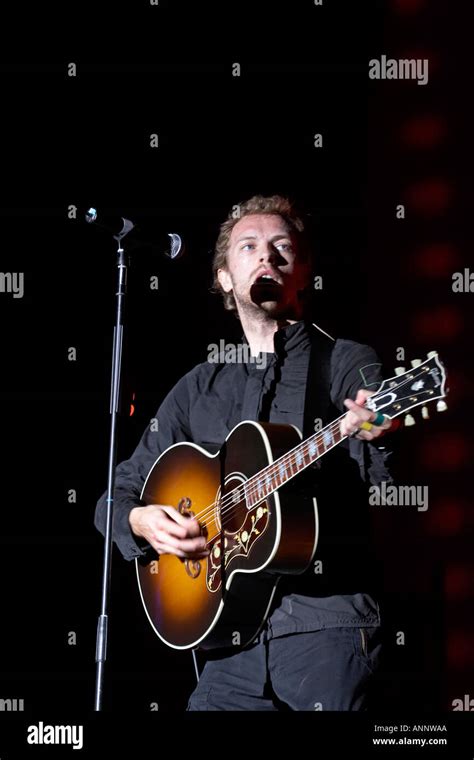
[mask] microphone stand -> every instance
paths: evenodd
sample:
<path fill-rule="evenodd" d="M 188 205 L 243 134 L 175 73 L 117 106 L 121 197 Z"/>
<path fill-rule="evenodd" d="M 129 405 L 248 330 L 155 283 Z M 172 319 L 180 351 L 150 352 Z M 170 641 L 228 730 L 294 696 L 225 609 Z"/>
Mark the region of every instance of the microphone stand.
<path fill-rule="evenodd" d="M 129 219 L 123 219 L 123 229 L 113 237 L 118 242 L 117 261 L 116 321 L 114 328 L 113 340 L 110 405 L 110 413 L 111 417 L 109 446 L 107 488 L 106 515 L 106 525 L 104 547 L 101 601 L 101 609 L 98 621 L 96 643 L 96 676 L 94 706 L 95 711 L 102 710 L 104 673 L 107 650 L 108 620 L 108 610 L 110 594 L 111 578 L 112 544 L 112 531 L 114 503 L 115 472 L 117 456 L 117 431 L 121 384 L 121 363 L 122 357 L 124 302 L 127 290 L 127 282 L 128 262 L 121 240 L 133 229 L 134 225 Z"/>

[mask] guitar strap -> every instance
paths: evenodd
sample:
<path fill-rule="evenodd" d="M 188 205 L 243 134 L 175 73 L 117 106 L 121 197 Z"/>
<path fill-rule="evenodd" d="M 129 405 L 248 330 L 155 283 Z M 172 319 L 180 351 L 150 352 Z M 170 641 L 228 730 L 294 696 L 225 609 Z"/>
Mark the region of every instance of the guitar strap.
<path fill-rule="evenodd" d="M 336 341 L 315 325 L 312 325 L 311 336 L 311 345 L 305 398 L 303 428 L 303 437 L 307 438 L 315 433 L 317 429 L 315 425 L 317 420 L 322 420 L 322 428 L 341 414 L 332 403 L 330 396 L 331 368 L 331 355 Z"/>

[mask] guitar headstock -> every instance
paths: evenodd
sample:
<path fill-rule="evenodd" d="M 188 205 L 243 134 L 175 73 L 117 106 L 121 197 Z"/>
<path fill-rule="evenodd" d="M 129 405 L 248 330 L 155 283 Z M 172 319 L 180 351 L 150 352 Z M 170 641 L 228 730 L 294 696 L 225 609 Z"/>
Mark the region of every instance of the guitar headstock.
<path fill-rule="evenodd" d="M 447 407 L 443 400 L 447 394 L 446 385 L 446 371 L 436 352 L 432 350 L 424 362 L 413 360 L 411 369 L 406 371 L 402 368 L 396 369 L 397 373 L 394 377 L 384 380 L 376 393 L 367 400 L 366 405 L 371 411 L 380 412 L 393 419 L 415 407 L 423 405 L 422 413 L 424 418 L 428 416 L 426 405 L 430 402 L 438 400 L 437 411 L 444 411 Z M 415 424 L 411 415 L 407 415 L 405 425 Z"/>

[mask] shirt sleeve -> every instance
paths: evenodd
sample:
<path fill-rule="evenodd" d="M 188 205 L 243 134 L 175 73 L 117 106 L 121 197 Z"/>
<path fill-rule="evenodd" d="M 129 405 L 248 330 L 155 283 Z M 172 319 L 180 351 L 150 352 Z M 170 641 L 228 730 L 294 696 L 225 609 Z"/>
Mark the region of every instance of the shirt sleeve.
<path fill-rule="evenodd" d="M 334 405 L 342 411 L 348 411 L 344 404 L 344 399 L 349 398 L 355 400 L 358 390 L 362 388 L 377 391 L 383 380 L 382 369 L 382 363 L 374 349 L 367 345 L 348 340 L 338 339 L 334 347 L 331 359 L 331 399 Z M 350 454 L 358 462 L 362 479 L 374 485 L 378 485 L 383 481 L 390 483 L 394 482 L 390 469 L 395 449 L 394 436 L 389 433 L 372 442 L 362 441 L 352 438 L 348 439 Z"/>
<path fill-rule="evenodd" d="M 117 466 L 116 472 L 114 500 L 113 539 L 125 559 L 129 560 L 145 555 L 150 546 L 145 540 L 134 536 L 129 523 L 129 514 L 132 508 L 141 504 L 140 497 L 143 485 L 152 466 L 161 453 L 174 443 L 191 440 L 189 428 L 189 404 L 188 375 L 184 375 L 168 394 L 147 427 L 131 457 Z M 96 528 L 105 536 L 107 491 L 97 501 L 94 523 Z"/>

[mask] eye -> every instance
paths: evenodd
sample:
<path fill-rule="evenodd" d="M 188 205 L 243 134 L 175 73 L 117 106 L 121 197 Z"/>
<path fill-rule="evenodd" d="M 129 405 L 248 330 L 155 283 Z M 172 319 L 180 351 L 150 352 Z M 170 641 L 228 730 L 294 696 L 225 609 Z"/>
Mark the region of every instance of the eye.
<path fill-rule="evenodd" d="M 291 243 L 287 242 L 280 242 L 282 243 L 277 243 L 276 246 L 278 249 L 282 249 L 281 248 L 288 251 L 291 251 L 292 248 Z"/>
<path fill-rule="evenodd" d="M 245 250 L 247 249 L 254 248 L 255 246 L 255 244 L 253 243 L 247 243 L 242 246 L 241 250 Z"/>

